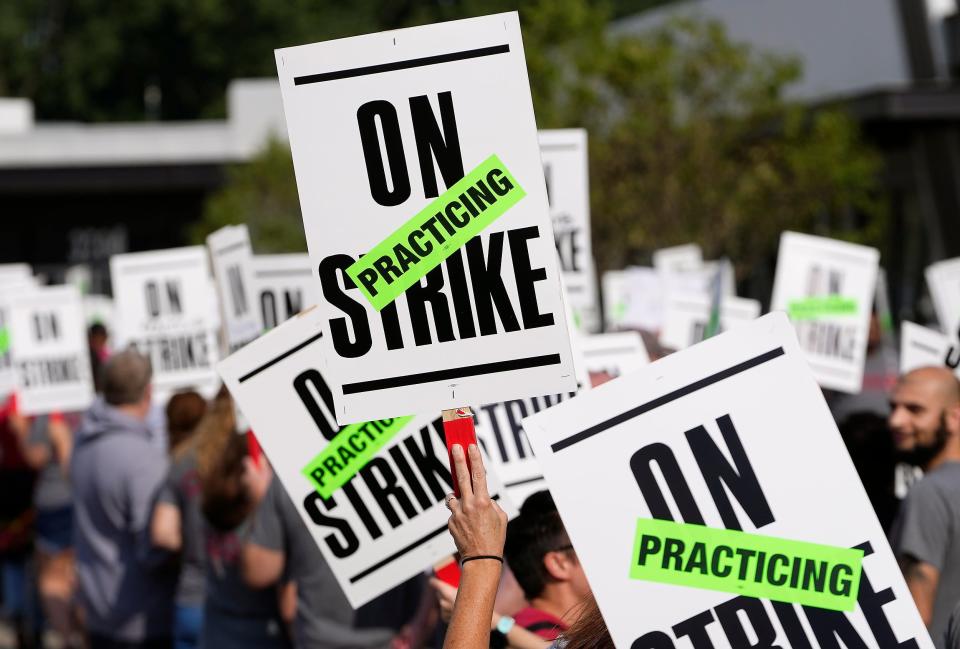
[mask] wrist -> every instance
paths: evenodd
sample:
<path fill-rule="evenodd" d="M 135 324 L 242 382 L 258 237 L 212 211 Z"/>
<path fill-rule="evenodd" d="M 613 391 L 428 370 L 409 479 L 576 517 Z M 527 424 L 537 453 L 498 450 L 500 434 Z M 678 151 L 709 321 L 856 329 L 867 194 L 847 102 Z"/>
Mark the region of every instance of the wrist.
<path fill-rule="evenodd" d="M 497 575 L 498 579 L 502 566 L 502 562 L 493 559 L 481 558 L 462 562 L 460 568 L 463 574 L 471 573 Z"/>

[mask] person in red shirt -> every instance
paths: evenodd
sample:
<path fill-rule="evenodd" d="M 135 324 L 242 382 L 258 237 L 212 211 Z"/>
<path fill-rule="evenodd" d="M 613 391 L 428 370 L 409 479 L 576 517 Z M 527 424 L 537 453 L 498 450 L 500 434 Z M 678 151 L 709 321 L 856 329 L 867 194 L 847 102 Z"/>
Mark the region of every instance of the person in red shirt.
<path fill-rule="evenodd" d="M 529 496 L 521 508 L 519 516 L 508 524 L 504 557 L 529 602 L 529 606 L 518 612 L 513 619 L 517 625 L 547 640 L 554 640 L 576 620 L 581 610 L 583 602 L 589 598 L 591 591 L 582 566 L 571 543 L 549 491 L 540 491 Z"/>

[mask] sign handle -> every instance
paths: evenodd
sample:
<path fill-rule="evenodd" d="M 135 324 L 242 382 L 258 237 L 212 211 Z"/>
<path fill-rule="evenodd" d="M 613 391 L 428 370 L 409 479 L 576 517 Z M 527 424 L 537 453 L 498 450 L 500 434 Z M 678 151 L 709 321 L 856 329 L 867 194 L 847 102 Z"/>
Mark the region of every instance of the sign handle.
<path fill-rule="evenodd" d="M 455 467 L 452 456 L 452 446 L 460 443 L 465 454 L 470 444 L 477 444 L 473 415 L 469 406 L 442 410 L 442 416 L 449 463 L 455 496 L 460 497 L 458 482 Z M 469 468 L 469 458 L 467 460 Z"/>

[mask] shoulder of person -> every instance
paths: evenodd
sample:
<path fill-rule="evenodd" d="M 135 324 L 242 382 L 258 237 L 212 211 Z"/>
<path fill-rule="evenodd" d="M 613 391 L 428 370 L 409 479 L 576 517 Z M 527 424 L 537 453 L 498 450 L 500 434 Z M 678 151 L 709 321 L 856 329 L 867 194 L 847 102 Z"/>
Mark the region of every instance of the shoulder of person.
<path fill-rule="evenodd" d="M 924 476 L 910 491 L 909 496 L 915 489 L 920 494 L 929 497 L 936 495 L 947 498 L 960 498 L 960 463 L 952 462 L 938 468 Z"/>

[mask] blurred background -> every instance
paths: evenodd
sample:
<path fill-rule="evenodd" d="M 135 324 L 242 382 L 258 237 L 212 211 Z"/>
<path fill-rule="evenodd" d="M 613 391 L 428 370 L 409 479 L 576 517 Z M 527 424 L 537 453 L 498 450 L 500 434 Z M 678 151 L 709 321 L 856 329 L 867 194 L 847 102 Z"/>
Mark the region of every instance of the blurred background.
<path fill-rule="evenodd" d="M 495 0 L 387 1 L 148 0 L 119 3 L 103 0 L 8 0 L 0 4 L 0 204 L 5 232 L 0 239 L 0 262 L 28 262 L 51 282 L 80 281 L 90 292 L 109 294 L 108 259 L 113 254 L 197 243 L 223 224 L 246 222 L 258 253 L 306 250 L 273 59 L 273 48 L 519 8 L 539 128 L 585 127 L 589 130 L 594 252 L 599 272 L 648 262 L 653 249 L 689 242 L 700 243 L 706 259 L 725 255 L 734 261 L 739 294 L 769 302 L 779 232 L 792 229 L 878 246 L 887 272 L 894 319 L 932 320 L 922 272 L 931 261 L 960 255 L 960 20 L 954 0 L 610 0 L 546 0 L 520 3 Z"/>

